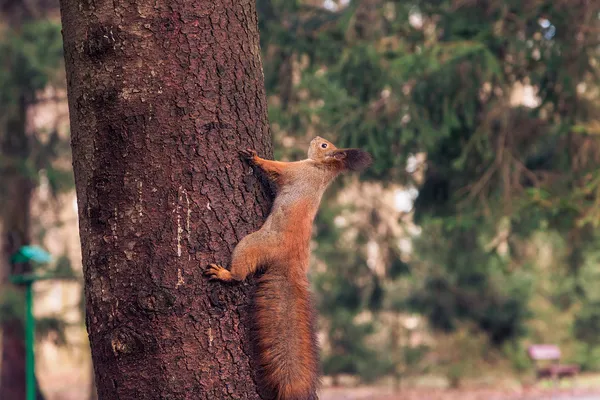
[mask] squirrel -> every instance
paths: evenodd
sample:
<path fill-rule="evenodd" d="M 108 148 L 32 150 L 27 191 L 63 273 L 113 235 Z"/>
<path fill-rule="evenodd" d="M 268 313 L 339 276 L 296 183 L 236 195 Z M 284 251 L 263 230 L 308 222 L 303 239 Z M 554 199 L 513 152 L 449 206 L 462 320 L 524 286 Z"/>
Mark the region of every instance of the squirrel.
<path fill-rule="evenodd" d="M 314 314 L 307 275 L 309 263 L 312 226 L 323 194 L 331 182 L 342 172 L 363 170 L 371 164 L 372 158 L 368 152 L 358 149 L 338 149 L 330 142 L 320 137 L 316 137 L 310 142 L 307 159 L 295 162 L 284 162 L 268 160 L 259 157 L 255 151 L 249 149 L 241 152 L 251 163 L 262 169 L 275 184 L 277 193 L 270 214 L 259 230 L 246 236 L 238 243 L 233 252 L 230 271 L 218 264 L 209 264 L 204 273 L 209 279 L 227 282 L 243 281 L 247 276 L 260 269 L 265 272 L 259 279 L 255 300 L 256 343 L 262 383 L 275 395 L 277 400 L 312 400 L 319 381 L 319 359 Z"/>

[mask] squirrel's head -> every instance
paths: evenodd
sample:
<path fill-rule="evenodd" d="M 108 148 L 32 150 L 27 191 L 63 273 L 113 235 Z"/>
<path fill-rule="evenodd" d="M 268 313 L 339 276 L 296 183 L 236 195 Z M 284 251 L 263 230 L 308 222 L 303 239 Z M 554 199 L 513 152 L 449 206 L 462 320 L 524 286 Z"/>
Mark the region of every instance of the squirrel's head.
<path fill-rule="evenodd" d="M 338 149 L 332 143 L 318 136 L 310 142 L 308 153 L 308 158 L 317 161 L 321 161 L 325 159 L 326 155 L 332 151 Z"/>
<path fill-rule="evenodd" d="M 310 143 L 308 153 L 308 157 L 313 160 L 326 163 L 337 164 L 340 170 L 349 170 L 358 171 L 367 168 L 372 162 L 372 157 L 368 152 L 358 149 L 339 149 L 329 141 L 317 136 Z"/>

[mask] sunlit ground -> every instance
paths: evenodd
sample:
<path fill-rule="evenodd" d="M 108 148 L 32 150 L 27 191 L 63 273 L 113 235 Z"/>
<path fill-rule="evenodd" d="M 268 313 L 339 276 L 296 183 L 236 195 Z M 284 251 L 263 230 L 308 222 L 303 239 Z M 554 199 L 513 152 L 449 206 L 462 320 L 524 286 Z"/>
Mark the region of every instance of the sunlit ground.
<path fill-rule="evenodd" d="M 524 384 L 515 379 L 508 379 L 493 381 L 493 378 L 488 378 L 477 381 L 466 381 L 460 389 L 449 389 L 440 387 L 443 380 L 431 377 L 423 377 L 406 382 L 407 387 L 399 391 L 389 388 L 382 387 L 326 388 L 321 392 L 320 400 L 463 400 L 586 400 L 600 400 L 600 374 L 584 374 L 572 379 L 566 379 L 559 382 L 548 381 L 532 382 L 528 384 Z"/>
<path fill-rule="evenodd" d="M 517 381 L 508 381 L 498 382 L 495 386 L 481 387 L 472 383 L 465 383 L 463 388 L 457 389 L 447 389 L 425 386 L 408 388 L 397 391 L 390 388 L 374 387 L 340 388 L 325 388 L 320 395 L 320 400 L 463 400 L 574 400 L 600 400 L 600 374 L 582 375 L 574 379 L 564 380 L 558 383 L 550 381 L 543 381 L 524 386 Z"/>
<path fill-rule="evenodd" d="M 480 382 L 465 382 L 461 389 L 450 389 L 440 388 L 439 379 L 433 378 L 420 378 L 406 383 L 406 387 L 399 391 L 389 388 L 378 386 L 366 386 L 339 388 L 326 387 L 320 392 L 319 400 L 487 400 L 600 400 L 600 374 L 585 374 L 573 379 L 564 380 L 559 383 L 545 381 L 523 385 L 516 380 L 505 380 L 485 385 Z M 65 386 L 65 381 L 55 380 L 53 385 L 44 385 L 44 390 L 48 400 L 80 400 L 87 399 L 89 387 L 85 384 L 79 384 L 75 382 Z"/>
<path fill-rule="evenodd" d="M 501 390 L 462 390 L 442 391 L 408 390 L 395 393 L 375 388 L 361 388 L 359 389 L 343 389 L 336 390 L 332 389 L 324 390 L 320 398 L 322 400 L 430 400 L 515 400 L 596 400 L 600 399 L 600 391 L 596 392 L 570 391 L 572 392 L 560 391 L 531 391 L 519 393 L 502 392 Z"/>

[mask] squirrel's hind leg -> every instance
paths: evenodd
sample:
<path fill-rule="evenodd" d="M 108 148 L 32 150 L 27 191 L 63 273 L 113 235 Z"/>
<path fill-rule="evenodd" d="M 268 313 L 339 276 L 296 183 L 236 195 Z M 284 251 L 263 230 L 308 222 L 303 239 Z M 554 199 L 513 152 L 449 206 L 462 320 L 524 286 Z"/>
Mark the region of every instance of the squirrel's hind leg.
<path fill-rule="evenodd" d="M 249 275 L 255 272 L 260 265 L 268 261 L 269 257 L 269 246 L 265 244 L 268 242 L 259 231 L 246 236 L 242 239 L 235 248 L 233 252 L 230 271 L 217 264 L 209 264 L 204 274 L 208 276 L 210 280 L 233 281 L 243 281 Z"/>
<path fill-rule="evenodd" d="M 221 266 L 217 264 L 209 264 L 204 272 L 204 275 L 208 276 L 210 280 L 219 280 L 227 282 L 233 280 L 232 274 L 228 270 Z"/>

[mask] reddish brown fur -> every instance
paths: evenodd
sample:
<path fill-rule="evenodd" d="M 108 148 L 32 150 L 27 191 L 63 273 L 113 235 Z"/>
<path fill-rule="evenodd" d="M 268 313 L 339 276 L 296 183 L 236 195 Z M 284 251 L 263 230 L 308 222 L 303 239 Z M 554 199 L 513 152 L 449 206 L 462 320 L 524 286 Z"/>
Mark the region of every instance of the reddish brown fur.
<path fill-rule="evenodd" d="M 278 193 L 271 212 L 261 229 L 243 238 L 234 250 L 230 271 L 216 264 L 210 264 L 205 273 L 212 279 L 227 281 L 240 281 L 260 267 L 265 267 L 265 272 L 260 280 L 256 295 L 256 319 L 257 341 L 263 382 L 271 391 L 275 392 L 277 400 L 311 400 L 316 397 L 315 392 L 318 380 L 318 350 L 314 325 L 314 314 L 311 303 L 307 274 L 309 263 L 309 246 L 313 222 L 323 193 L 331 181 L 342 171 L 363 169 L 371 163 L 371 156 L 359 149 L 338 149 L 328 141 L 317 137 L 310 144 L 307 160 L 289 163 L 262 159 L 250 150 L 244 152 L 254 164 L 263 169 L 278 186 Z"/>
<path fill-rule="evenodd" d="M 299 281 L 288 275 L 281 268 L 264 274 L 260 280 L 256 296 L 256 318 L 258 349 L 262 383 L 277 394 L 278 400 L 307 399 L 316 388 L 318 376 L 318 354 L 312 319 L 313 310 L 310 303 L 309 284 L 305 276 L 300 277 Z"/>

